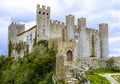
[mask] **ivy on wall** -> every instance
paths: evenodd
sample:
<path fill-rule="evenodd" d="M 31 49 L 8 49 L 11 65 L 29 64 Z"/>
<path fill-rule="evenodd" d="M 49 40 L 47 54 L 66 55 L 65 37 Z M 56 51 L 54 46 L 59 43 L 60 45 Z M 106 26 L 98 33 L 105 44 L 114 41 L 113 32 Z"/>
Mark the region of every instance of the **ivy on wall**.
<path fill-rule="evenodd" d="M 95 50 L 94 43 L 95 45 L 94 40 L 94 35 L 92 35 L 92 53 L 90 57 L 95 57 L 95 52 L 94 54 Z"/>
<path fill-rule="evenodd" d="M 10 39 L 8 47 L 8 56 L 11 57 L 12 51 L 12 43 Z"/>
<path fill-rule="evenodd" d="M 63 41 L 65 41 L 65 30 L 63 28 L 62 33 L 63 37 L 62 35 Z"/>
<path fill-rule="evenodd" d="M 33 46 L 35 46 L 37 42 L 37 32 L 36 30 L 35 35 Z"/>

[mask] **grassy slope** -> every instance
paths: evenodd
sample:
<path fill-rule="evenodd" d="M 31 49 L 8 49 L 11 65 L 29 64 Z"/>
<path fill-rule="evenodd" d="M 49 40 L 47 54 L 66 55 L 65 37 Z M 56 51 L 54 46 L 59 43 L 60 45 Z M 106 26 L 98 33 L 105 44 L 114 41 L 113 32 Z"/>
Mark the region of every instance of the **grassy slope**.
<path fill-rule="evenodd" d="M 116 71 L 112 69 L 99 69 L 95 70 L 94 74 L 87 74 L 88 81 L 89 79 L 91 83 L 92 84 L 97 84 L 95 83 L 100 84 L 110 84 L 110 83 L 106 78 L 99 75 L 98 74 L 112 73 L 116 73 Z M 117 71 L 118 73 L 118 70 Z"/>
<path fill-rule="evenodd" d="M 112 75 L 113 78 L 120 83 L 120 75 Z"/>
<path fill-rule="evenodd" d="M 110 84 L 110 82 L 104 77 L 97 75 L 99 74 L 94 74 L 90 75 L 91 74 L 87 75 L 88 80 L 90 80 L 90 83 L 93 84 Z"/>

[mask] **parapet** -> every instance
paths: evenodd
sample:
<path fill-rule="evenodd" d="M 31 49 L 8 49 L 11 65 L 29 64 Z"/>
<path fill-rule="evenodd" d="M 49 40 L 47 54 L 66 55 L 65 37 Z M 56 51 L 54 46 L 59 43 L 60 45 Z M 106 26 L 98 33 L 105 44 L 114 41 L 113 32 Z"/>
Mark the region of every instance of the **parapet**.
<path fill-rule="evenodd" d="M 66 18 L 74 18 L 76 16 L 69 14 L 71 15 L 67 15 Z"/>
<path fill-rule="evenodd" d="M 65 23 L 63 22 L 57 21 L 59 20 L 53 20 L 55 21 L 51 20 L 50 19 L 50 23 L 54 25 L 61 25 L 65 26 Z"/>
<path fill-rule="evenodd" d="M 99 24 L 99 27 L 108 27 L 108 24 L 106 23 L 103 23 Z"/>
<path fill-rule="evenodd" d="M 78 28 L 86 28 L 86 18 L 85 18 L 81 17 L 83 18 L 78 18 Z"/>
<path fill-rule="evenodd" d="M 79 20 L 86 20 L 86 18 L 82 17 L 80 18 L 77 19 Z"/>
<path fill-rule="evenodd" d="M 9 27 L 13 25 L 16 25 L 25 26 L 25 24 L 13 22 L 9 25 Z"/>
<path fill-rule="evenodd" d="M 96 29 L 90 28 L 86 28 L 86 29 L 89 33 L 98 34 L 100 32 Z"/>
<path fill-rule="evenodd" d="M 73 28 L 74 24 L 74 15 L 70 15 L 72 14 L 66 16 L 66 27 L 69 28 L 69 26 L 72 26 Z"/>
<path fill-rule="evenodd" d="M 37 4 L 37 9 L 50 11 L 50 7 L 47 7 L 44 5 L 43 4 L 41 8 L 39 4 Z"/>

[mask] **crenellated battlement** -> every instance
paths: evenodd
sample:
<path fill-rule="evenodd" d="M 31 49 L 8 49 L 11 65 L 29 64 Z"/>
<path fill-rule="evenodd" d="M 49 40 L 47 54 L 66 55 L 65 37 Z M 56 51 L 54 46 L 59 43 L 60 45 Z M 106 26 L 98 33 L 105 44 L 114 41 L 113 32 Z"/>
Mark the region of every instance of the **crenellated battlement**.
<path fill-rule="evenodd" d="M 106 23 L 103 23 L 99 24 L 99 26 L 108 26 L 108 24 Z"/>
<path fill-rule="evenodd" d="M 13 22 L 8 26 L 15 25 L 25 26 L 25 24 L 17 23 L 18 22 Z"/>
<path fill-rule="evenodd" d="M 71 15 L 67 15 L 66 18 L 67 19 L 71 18 L 75 18 L 75 16 L 70 14 Z"/>
<path fill-rule="evenodd" d="M 45 12 L 45 10 L 50 12 L 50 7 L 47 7 L 43 5 L 40 7 L 39 3 L 37 6 L 37 9 L 42 10 L 44 10 Z"/>
<path fill-rule="evenodd" d="M 85 30 L 86 26 L 86 18 L 85 18 L 81 17 L 83 18 L 78 18 L 78 26 L 80 32 L 81 28 L 83 30 Z"/>
<path fill-rule="evenodd" d="M 63 22 L 57 21 L 59 20 L 53 20 L 55 21 L 51 20 L 50 19 L 50 23 L 54 25 L 61 25 L 65 26 L 65 23 Z"/>
<path fill-rule="evenodd" d="M 100 32 L 96 29 L 90 28 L 86 28 L 86 31 L 90 32 L 88 33 L 98 34 Z"/>

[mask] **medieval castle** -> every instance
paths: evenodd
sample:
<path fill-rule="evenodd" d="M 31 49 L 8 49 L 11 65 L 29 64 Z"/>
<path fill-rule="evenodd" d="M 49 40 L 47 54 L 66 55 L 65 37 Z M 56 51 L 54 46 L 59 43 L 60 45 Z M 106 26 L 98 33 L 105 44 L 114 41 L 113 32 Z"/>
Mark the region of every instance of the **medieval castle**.
<path fill-rule="evenodd" d="M 65 76 L 66 78 L 68 74 L 66 74 L 73 65 L 79 67 L 83 67 L 83 65 L 91 67 L 98 68 L 102 66 L 103 68 L 104 66 L 104 64 L 100 63 L 101 61 L 98 63 L 98 59 L 102 59 L 102 60 L 104 63 L 105 61 L 104 59 L 108 58 L 108 25 L 107 23 L 103 23 L 99 24 L 99 30 L 94 29 L 86 27 L 86 18 L 78 18 L 77 23 L 77 25 L 75 25 L 75 19 L 74 15 L 70 15 L 66 16 L 66 23 L 61 22 L 56 20 L 57 21 L 52 21 L 50 18 L 51 14 L 50 11 L 50 7 L 46 7 L 44 6 L 40 7 L 40 5 L 37 5 L 36 18 L 36 25 L 29 29 L 25 31 L 25 24 L 15 23 L 14 22 L 9 25 L 8 38 L 9 43 L 9 47 L 14 45 L 14 47 L 10 48 L 9 49 L 9 55 L 12 56 L 16 57 L 17 56 L 22 57 L 26 54 L 24 53 L 29 53 L 32 49 L 34 45 L 35 40 L 34 40 L 35 38 L 37 43 L 38 42 L 41 40 L 48 40 L 48 45 L 50 48 L 54 41 L 54 45 L 56 45 L 56 48 L 58 51 L 56 58 L 56 70 L 57 70 L 56 74 L 58 78 L 62 78 L 66 79 Z M 65 68 L 68 67 L 69 65 L 69 68 Z M 94 59 L 92 58 L 93 56 L 94 58 Z M 78 65 L 82 64 L 81 65 L 81 66 Z M 65 66 L 67 67 L 62 67 Z"/>
<path fill-rule="evenodd" d="M 34 39 L 35 37 L 35 32 L 37 35 L 36 34 L 37 42 L 40 40 L 44 40 L 57 39 L 59 43 L 58 48 L 59 48 L 59 52 L 61 53 L 63 49 L 67 52 L 66 50 L 68 50 L 73 53 L 73 60 L 75 55 L 77 57 L 75 58 L 84 57 L 88 57 L 92 56 L 99 57 L 107 58 L 108 56 L 108 24 L 105 23 L 99 24 L 99 30 L 93 29 L 86 27 L 86 18 L 79 18 L 77 22 L 79 23 L 76 26 L 75 23 L 75 19 L 74 15 L 70 15 L 66 16 L 66 24 L 62 22 L 55 20 L 57 21 L 52 21 L 50 18 L 50 7 L 47 7 L 47 8 L 44 6 L 40 7 L 40 5 L 37 5 L 36 18 L 36 25 L 29 29 L 25 31 L 25 26 L 24 24 L 14 23 L 14 22 L 9 25 L 8 40 L 9 41 L 14 44 L 14 43 L 25 42 L 28 46 L 28 52 L 30 52 L 33 46 Z M 13 56 L 17 56 L 18 53 L 13 50 L 12 55 Z M 22 55 L 19 56 L 22 56 L 24 51 L 25 50 L 18 52 Z M 69 57 L 68 60 L 70 59 Z"/>

